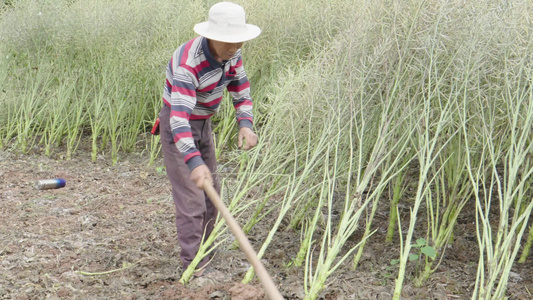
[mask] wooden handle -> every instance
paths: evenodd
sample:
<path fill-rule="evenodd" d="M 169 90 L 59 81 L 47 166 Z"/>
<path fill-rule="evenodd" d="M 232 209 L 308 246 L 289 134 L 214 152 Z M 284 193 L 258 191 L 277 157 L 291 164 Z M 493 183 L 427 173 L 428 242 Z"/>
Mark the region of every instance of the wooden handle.
<path fill-rule="evenodd" d="M 264 266 L 257 255 L 246 236 L 223 202 L 213 186 L 213 183 L 209 180 L 205 180 L 203 187 L 204 190 L 214 205 L 225 220 L 228 226 L 234 235 L 236 237 L 240 247 L 245 254 L 248 260 L 252 265 L 268 297 L 273 300 L 283 300 L 282 296 L 275 285 Z"/>

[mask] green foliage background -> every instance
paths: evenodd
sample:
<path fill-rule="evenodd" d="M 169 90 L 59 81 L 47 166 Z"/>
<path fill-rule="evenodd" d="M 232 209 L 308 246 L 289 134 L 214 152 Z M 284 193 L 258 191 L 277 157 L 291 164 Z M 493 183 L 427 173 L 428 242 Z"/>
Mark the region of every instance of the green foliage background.
<path fill-rule="evenodd" d="M 133 151 L 140 134 L 146 132 L 160 107 L 165 68 L 172 53 L 180 44 L 195 36 L 192 27 L 206 18 L 208 9 L 215 1 L 90 1 L 19 1 L 4 2 L 1 8 L 1 58 L 2 70 L 0 74 L 2 89 L 0 100 L 5 109 L 0 115 L 0 146 L 8 145 L 26 153 L 32 146 L 53 143 L 58 146 L 96 132 L 101 146 L 93 144 L 93 151 L 105 150 L 109 143 L 109 135 L 119 143 L 111 152 Z M 282 70 L 291 66 L 296 66 L 310 59 L 313 47 L 320 47 L 329 42 L 325 37 L 338 30 L 341 19 L 329 27 L 323 26 L 322 19 L 335 19 L 324 16 L 322 4 L 308 4 L 286 1 L 248 1 L 246 5 L 249 20 L 263 28 L 262 37 L 245 45 L 245 63 L 258 101 L 256 110 L 260 110 L 268 91 L 277 84 Z M 55 98 L 67 105 L 62 112 L 58 104 L 51 105 Z M 279 22 L 281 20 L 303 19 L 305 15 L 306 22 Z M 61 125 L 67 120 L 73 120 L 68 128 Z M 77 143 L 72 142 L 72 153 Z M 55 151 L 52 146 L 47 153 Z M 258 123 L 262 117 L 258 113 Z M 229 115 L 231 111 L 220 115 Z M 232 127 L 223 130 L 231 131 Z"/>

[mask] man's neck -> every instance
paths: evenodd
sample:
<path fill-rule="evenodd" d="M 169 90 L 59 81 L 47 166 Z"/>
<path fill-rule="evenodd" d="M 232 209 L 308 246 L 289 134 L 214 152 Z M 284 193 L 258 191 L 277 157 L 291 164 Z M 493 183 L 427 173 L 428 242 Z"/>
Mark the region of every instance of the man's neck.
<path fill-rule="evenodd" d="M 209 39 L 208 38 L 208 42 L 209 50 L 211 54 L 218 62 L 223 63 L 223 61 L 221 57 L 219 57 L 214 49 L 213 44 L 212 46 L 213 41 Z"/>

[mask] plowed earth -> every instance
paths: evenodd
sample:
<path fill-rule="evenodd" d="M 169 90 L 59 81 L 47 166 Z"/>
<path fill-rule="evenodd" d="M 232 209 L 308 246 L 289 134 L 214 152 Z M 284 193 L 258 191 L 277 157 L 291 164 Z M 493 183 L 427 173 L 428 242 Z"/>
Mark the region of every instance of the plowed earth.
<path fill-rule="evenodd" d="M 257 278 L 249 284 L 240 283 L 250 264 L 240 250 L 231 248 L 232 236 L 226 233 L 228 239 L 219 246 L 210 266 L 219 276 L 194 279 L 184 286 L 179 281 L 182 271 L 174 221 L 174 209 L 167 177 L 161 169 L 162 161 L 158 159 L 154 166 L 149 166 L 146 157 L 135 155 L 124 157 L 115 165 L 102 156 L 92 163 L 88 154 L 81 154 L 67 161 L 59 156 L 47 157 L 36 154 L 16 155 L 5 151 L 0 153 L 0 299 L 265 299 L 265 295 Z M 354 272 L 349 260 L 330 277 L 320 299 L 391 299 L 397 270 L 390 262 L 399 255 L 398 246 L 383 243 L 388 218 L 386 210 L 378 212 L 373 227 L 378 230 L 368 241 L 361 263 Z M 457 225 L 454 243 L 448 247 L 441 265 L 424 286 L 415 288 L 411 281 L 421 267 L 421 262 L 410 263 L 402 294 L 404 299 L 470 299 L 477 270 L 478 249 L 473 216 L 464 216 Z M 286 299 L 302 299 L 304 295 L 304 272 L 302 268 L 287 267 L 298 250 L 300 233 L 282 226 L 263 259 L 264 264 Z M 532 262 L 530 258 L 524 265 L 515 264 L 509 284 L 509 299 L 533 299 Z M 248 236 L 252 244 L 258 250 L 272 225 L 267 219 L 258 224 Z M 38 190 L 34 187 L 37 179 L 65 178 L 67 186 L 59 189 Z M 407 226 L 409 207 L 402 207 L 402 225 Z M 354 245 L 361 239 L 356 234 L 350 242 Z"/>

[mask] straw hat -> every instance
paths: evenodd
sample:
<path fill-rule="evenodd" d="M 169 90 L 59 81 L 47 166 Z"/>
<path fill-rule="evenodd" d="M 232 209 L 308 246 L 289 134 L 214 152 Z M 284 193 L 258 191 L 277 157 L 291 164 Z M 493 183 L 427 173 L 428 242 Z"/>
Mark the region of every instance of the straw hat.
<path fill-rule="evenodd" d="M 247 41 L 257 37 L 261 32 L 260 28 L 254 25 L 246 24 L 245 19 L 245 12 L 243 8 L 236 4 L 228 2 L 221 2 L 212 6 L 209 11 L 209 17 L 207 22 L 199 23 L 194 26 L 194 31 L 198 34 L 212 40 L 231 43 L 237 43 Z"/>

